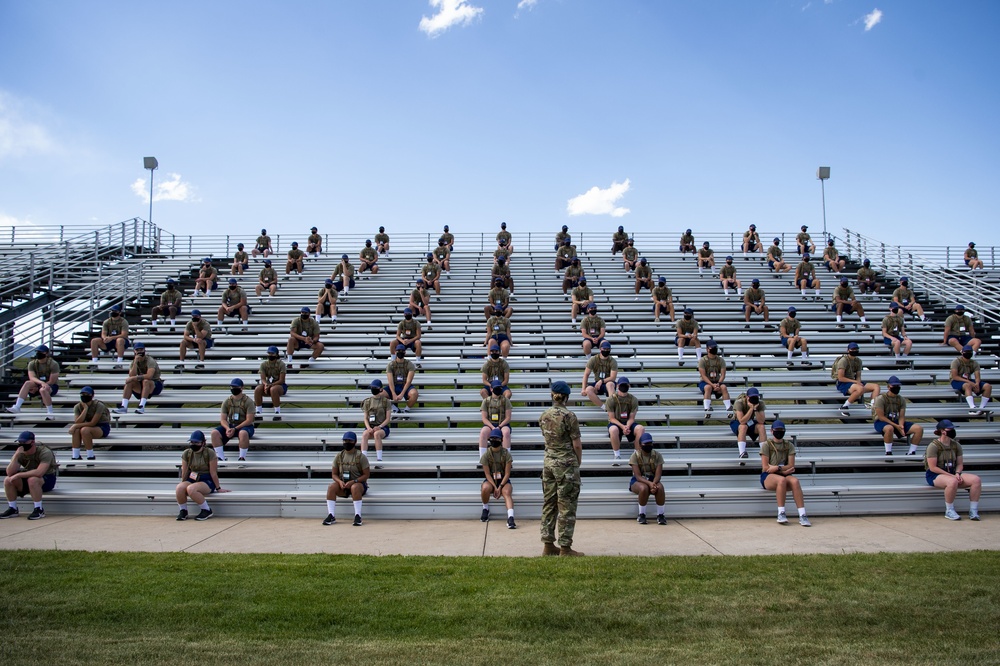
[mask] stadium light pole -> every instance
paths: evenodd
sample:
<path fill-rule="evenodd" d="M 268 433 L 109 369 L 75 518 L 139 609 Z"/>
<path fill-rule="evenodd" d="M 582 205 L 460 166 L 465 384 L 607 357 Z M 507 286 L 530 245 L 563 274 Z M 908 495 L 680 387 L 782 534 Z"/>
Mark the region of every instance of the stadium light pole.
<path fill-rule="evenodd" d="M 148 223 L 151 224 L 152 220 L 153 187 L 153 171 L 158 168 L 158 160 L 154 157 L 144 157 L 143 160 L 144 164 L 144 168 L 150 170 L 150 202 Z"/>
<path fill-rule="evenodd" d="M 819 179 L 821 183 L 822 209 L 823 213 L 823 232 L 824 240 L 828 239 L 827 232 L 827 227 L 825 205 L 825 180 L 830 179 L 830 167 L 824 167 L 822 166 L 817 169 L 817 179 Z"/>

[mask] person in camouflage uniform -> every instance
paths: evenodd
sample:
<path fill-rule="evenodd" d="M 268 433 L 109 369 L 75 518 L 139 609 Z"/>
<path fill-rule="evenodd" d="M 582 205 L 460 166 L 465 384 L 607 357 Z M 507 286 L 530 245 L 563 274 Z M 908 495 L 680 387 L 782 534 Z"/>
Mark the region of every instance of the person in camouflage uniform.
<path fill-rule="evenodd" d="M 552 406 L 543 412 L 538 421 L 545 441 L 542 476 L 543 502 L 540 529 L 544 555 L 578 556 L 584 554 L 572 549 L 577 507 L 580 489 L 580 466 L 582 459 L 582 444 L 578 418 L 565 406 L 571 391 L 567 382 L 557 381 L 551 385 Z M 555 547 L 557 522 L 559 534 L 558 539 L 559 547 Z"/>

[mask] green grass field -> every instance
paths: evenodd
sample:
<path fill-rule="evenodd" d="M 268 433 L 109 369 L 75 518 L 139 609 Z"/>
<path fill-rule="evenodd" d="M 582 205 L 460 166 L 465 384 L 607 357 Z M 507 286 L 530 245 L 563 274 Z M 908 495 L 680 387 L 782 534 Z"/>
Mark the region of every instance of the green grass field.
<path fill-rule="evenodd" d="M 36 551 L 0 551 L 0 603 L 3 607 L 0 664 L 274 664 L 660 664 L 669 663 L 756 664 L 818 663 L 831 664 L 1000 664 L 1000 552 L 755 557 L 583 558 L 458 558 L 295 555 L 137 554 Z"/>

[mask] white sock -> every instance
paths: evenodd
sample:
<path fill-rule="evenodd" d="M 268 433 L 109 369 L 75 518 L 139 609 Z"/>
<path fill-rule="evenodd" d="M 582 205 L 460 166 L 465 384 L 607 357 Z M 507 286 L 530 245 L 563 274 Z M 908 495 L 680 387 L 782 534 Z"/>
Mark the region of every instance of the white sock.
<path fill-rule="evenodd" d="M 867 321 L 866 317 L 862 316 L 860 319 L 861 322 L 863 323 L 867 323 Z"/>
<path fill-rule="evenodd" d="M 664 515 L 665 507 L 664 505 L 657 505 L 657 515 Z"/>
<path fill-rule="evenodd" d="M 170 321 L 170 325 L 172 326 L 176 325 L 176 321 L 175 319 L 171 319 Z"/>
<path fill-rule="evenodd" d="M 837 323 L 842 323 L 842 317 L 841 315 L 837 315 L 836 318 Z"/>
<path fill-rule="evenodd" d="M 482 508 L 483 506 L 483 509 L 488 511 L 489 509 L 489 504 L 487 503 L 483 503 Z"/>
<path fill-rule="evenodd" d="M 8 503 L 9 507 L 16 509 L 18 508 L 17 506 L 17 502 L 15 501 L 9 501 Z"/>
<path fill-rule="evenodd" d="M 618 451 L 614 451 L 614 455 L 615 459 L 619 459 L 621 458 L 621 454 L 619 449 Z"/>
<path fill-rule="evenodd" d="M 275 408 L 274 406 L 274 414 L 279 414 L 281 413 L 281 409 L 280 406 L 276 406 Z"/>
<path fill-rule="evenodd" d="M 985 408 L 990 399 L 989 397 L 981 397 L 980 402 L 980 409 Z"/>
<path fill-rule="evenodd" d="M 792 359 L 793 355 L 793 351 L 789 350 L 787 353 L 787 357 L 788 359 Z"/>
<path fill-rule="evenodd" d="M 248 449 L 246 448 L 239 448 L 239 457 L 244 458 L 245 458 L 248 451 Z"/>
<path fill-rule="evenodd" d="M 508 518 L 513 518 L 514 516 L 514 509 L 512 508 L 510 509 L 508 509 L 507 512 Z"/>
<path fill-rule="evenodd" d="M 291 355 L 288 355 L 286 359 L 286 363 L 291 364 L 293 359 Z"/>
<path fill-rule="evenodd" d="M 130 400 L 127 398 L 121 400 L 121 407 L 123 408 L 127 408 Z"/>
<path fill-rule="evenodd" d="M 354 511 L 356 515 L 361 515 L 362 509 L 362 504 L 363 500 L 356 500 L 358 501 L 353 501 Z"/>
<path fill-rule="evenodd" d="M 889 443 L 884 445 L 886 454 L 891 453 L 892 447 L 892 443 Z"/>
<path fill-rule="evenodd" d="M 23 404 L 25 400 L 19 397 L 16 400 L 14 405 L 15 409 L 19 409 Z"/>
<path fill-rule="evenodd" d="M 737 294 L 738 296 L 742 296 L 742 290 L 741 288 L 737 288 Z"/>
<path fill-rule="evenodd" d="M 779 507 L 778 510 L 778 515 L 781 516 L 785 515 L 785 507 Z"/>
<path fill-rule="evenodd" d="M 696 349 L 696 356 L 699 361 L 702 357 L 703 351 L 701 347 L 700 347 Z"/>
<path fill-rule="evenodd" d="M 641 505 L 639 505 L 638 510 L 639 515 L 645 515 L 646 511 L 646 507 Z"/>
<path fill-rule="evenodd" d="M 178 504 L 179 509 L 182 510 L 187 510 L 187 506 L 186 503 L 184 504 Z"/>
<path fill-rule="evenodd" d="M 806 295 L 806 290 L 804 289 L 801 290 L 801 294 L 804 298 Z"/>
<path fill-rule="evenodd" d="M 724 295 L 728 296 L 729 295 L 729 291 L 728 287 L 724 287 Z"/>
<path fill-rule="evenodd" d="M 740 454 L 742 454 L 746 452 L 747 446 L 746 441 L 738 441 L 738 449 Z"/>
<path fill-rule="evenodd" d="M 221 326 L 220 327 L 223 325 L 223 321 L 221 319 L 217 319 L 217 326 Z"/>
<path fill-rule="evenodd" d="M 52 414 L 54 413 L 52 404 L 46 407 L 46 409 L 48 414 Z"/>
<path fill-rule="evenodd" d="M 42 507 L 42 502 L 33 502 L 34 508 L 37 509 L 41 509 Z"/>
<path fill-rule="evenodd" d="M 805 507 L 800 507 L 797 509 L 800 517 L 805 516 L 806 512 Z"/>
<path fill-rule="evenodd" d="M 950 504 L 946 502 L 946 510 L 950 511 L 954 511 L 954 505 L 955 504 L 951 503 Z"/>
<path fill-rule="evenodd" d="M 260 415 L 263 413 L 263 409 L 262 406 L 256 406 L 255 409 L 255 413 L 256 415 Z"/>
<path fill-rule="evenodd" d="M 141 398 L 139 403 L 139 407 L 145 407 L 147 403 L 147 398 Z"/>
<path fill-rule="evenodd" d="M 821 293 L 819 289 L 816 289 L 815 292 L 815 294 L 817 297 L 820 296 Z"/>
<path fill-rule="evenodd" d="M 73 448 L 72 447 L 71 452 L 73 458 L 79 458 L 80 456 L 80 449 L 78 448 Z"/>
<path fill-rule="evenodd" d="M 727 399 L 725 400 L 724 401 L 724 406 L 727 410 L 731 409 L 732 401 Z"/>
<path fill-rule="evenodd" d="M 970 501 L 970 512 L 974 511 L 978 511 L 978 501 Z"/>
<path fill-rule="evenodd" d="M 199 505 L 199 508 L 203 510 L 210 510 L 209 504 L 205 501 Z"/>
<path fill-rule="evenodd" d="M 916 453 L 917 449 L 917 445 L 911 443 L 909 447 L 908 454 L 912 454 Z"/>
<path fill-rule="evenodd" d="M 98 362 L 98 358 L 96 357 L 92 357 L 91 361 L 92 363 L 96 363 Z"/>
<path fill-rule="evenodd" d="M 808 352 L 804 350 L 801 353 L 801 355 L 803 359 L 807 359 L 808 357 Z"/>
<path fill-rule="evenodd" d="M 214 449 L 217 455 L 218 459 L 222 460 L 225 456 L 224 455 L 224 446 L 217 446 L 219 447 L 214 447 Z"/>
<path fill-rule="evenodd" d="M 710 408 L 711 404 L 711 400 L 709 399 L 704 399 L 703 401 L 704 409 L 707 410 Z"/>
<path fill-rule="evenodd" d="M 335 516 L 336 506 L 336 500 L 327 500 L 326 502 L 329 514 Z"/>
<path fill-rule="evenodd" d="M 975 407 L 974 397 L 972 396 L 966 396 L 966 400 L 969 406 L 969 407 L 974 409 Z"/>
<path fill-rule="evenodd" d="M 683 359 L 684 352 L 684 348 L 682 347 L 678 347 L 677 349 L 677 353 L 678 359 Z"/>
<path fill-rule="evenodd" d="M 378 461 L 382 461 L 382 451 L 380 450 L 376 452 L 377 460 Z"/>

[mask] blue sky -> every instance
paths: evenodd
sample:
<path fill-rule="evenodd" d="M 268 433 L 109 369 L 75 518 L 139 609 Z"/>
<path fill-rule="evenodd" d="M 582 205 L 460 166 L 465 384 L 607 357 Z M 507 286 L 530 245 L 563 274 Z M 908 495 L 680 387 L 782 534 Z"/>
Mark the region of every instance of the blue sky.
<path fill-rule="evenodd" d="M 648 0 L 490 0 L 122 2 L 0 0 L 0 224 L 94 224 L 147 215 L 148 178 L 141 157 L 159 158 L 153 220 L 174 233 L 254 233 L 262 226 L 288 233 L 314 225 L 330 233 L 387 226 L 389 232 L 494 231 L 503 219 L 513 232 L 572 230 L 741 230 L 753 222 L 766 232 L 823 227 L 817 166 L 831 166 L 826 192 L 829 229 L 864 229 L 880 240 L 924 244 L 1000 244 L 996 199 L 1000 148 L 995 118 L 1000 94 L 1000 61 L 993 48 L 1000 23 L 1000 3 L 978 0 L 945 3 L 916 0 Z"/>

